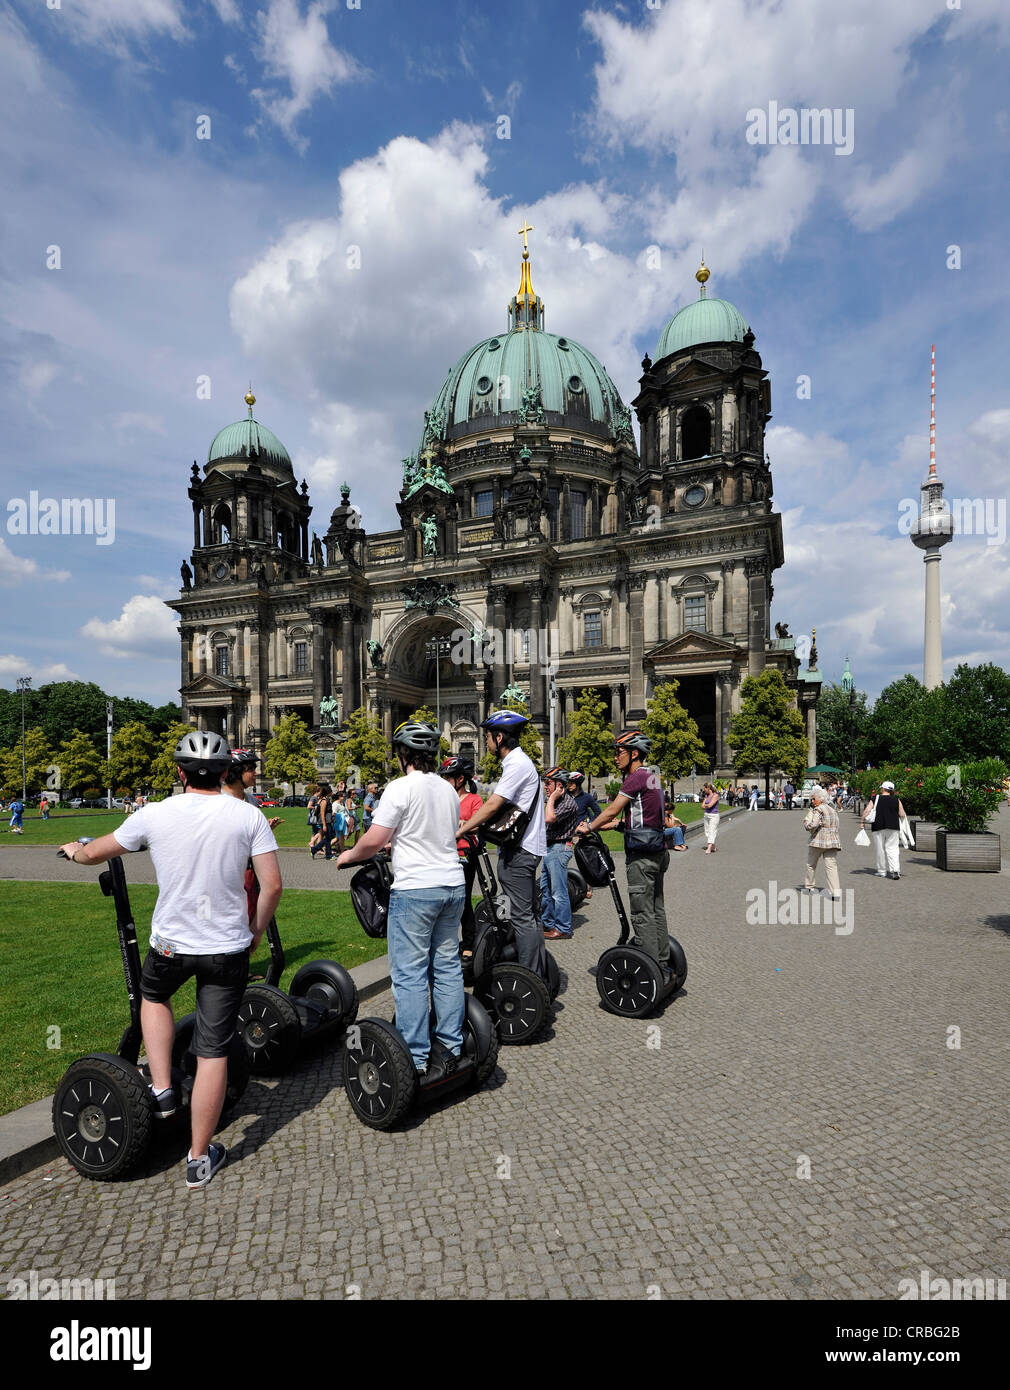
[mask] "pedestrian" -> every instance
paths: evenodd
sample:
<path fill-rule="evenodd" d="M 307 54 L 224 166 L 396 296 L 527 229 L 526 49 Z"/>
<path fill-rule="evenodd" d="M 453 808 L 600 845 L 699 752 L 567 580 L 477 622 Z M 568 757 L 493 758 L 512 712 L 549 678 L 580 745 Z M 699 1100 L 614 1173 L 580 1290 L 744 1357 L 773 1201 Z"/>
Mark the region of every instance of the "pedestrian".
<path fill-rule="evenodd" d="M 793 810 L 793 799 L 796 793 L 796 788 L 791 780 L 787 780 L 784 789 L 786 810 Z"/>
<path fill-rule="evenodd" d="M 451 784 L 459 799 L 459 825 L 463 824 L 483 803 L 473 779 L 474 768 L 470 762 L 456 757 L 449 757 L 442 762 L 439 774 Z M 461 959 L 465 969 L 472 960 L 475 936 L 475 920 L 472 902 L 472 894 L 477 865 L 476 854 L 468 852 L 469 847 L 465 839 L 457 839 L 457 849 L 463 866 L 465 894 L 460 922 L 461 944 Z"/>
<path fill-rule="evenodd" d="M 339 856 L 338 868 L 372 858 L 392 840 L 393 886 L 390 895 L 387 940 L 397 1028 L 409 1048 L 418 1075 L 434 1080 L 454 1072 L 462 1049 L 465 994 L 457 937 L 466 892 L 456 842 L 460 816 L 459 798 L 451 785 L 436 775 L 440 738 L 433 725 L 409 719 L 396 728 L 392 742 L 402 775 L 387 785 L 369 831 Z M 436 1025 L 430 1029 L 429 978 Z"/>
<path fill-rule="evenodd" d="M 362 827 L 365 832 L 371 827 L 373 810 L 378 800 L 378 785 L 373 781 L 368 783 L 363 801 L 362 816 Z"/>
<path fill-rule="evenodd" d="M 601 808 L 591 789 L 583 790 L 583 785 L 586 774 L 581 771 L 572 771 L 569 775 L 568 788 L 569 792 L 574 798 L 578 807 L 580 820 L 587 820 L 600 814 Z M 587 886 L 584 902 L 588 903 L 592 898 L 593 892 L 592 887 Z"/>
<path fill-rule="evenodd" d="M 576 801 L 568 790 L 568 773 L 555 766 L 544 774 L 546 847 L 541 874 L 541 916 L 546 940 L 570 939 L 573 933 L 572 912 L 568 886 L 568 867 L 572 854 L 574 831 L 581 819 Z"/>
<path fill-rule="evenodd" d="M 838 813 L 822 787 L 816 787 L 811 794 L 811 805 L 804 818 L 804 826 L 812 834 L 809 843 L 803 893 L 814 893 L 818 862 L 823 862 L 829 894 L 835 900 L 840 900 L 841 894 L 837 862 L 837 856 L 841 849 Z"/>
<path fill-rule="evenodd" d="M 9 826 L 10 833 L 23 834 L 23 817 L 24 805 L 21 799 L 15 795 L 10 804 L 9 808 L 11 815 Z"/>
<path fill-rule="evenodd" d="M 252 789 L 257 776 L 258 757 L 252 749 L 244 748 L 237 748 L 232 751 L 229 766 L 225 773 L 222 790 L 239 799 L 243 799 L 258 810 L 261 810 L 259 798 Z M 267 818 L 271 830 L 281 823 L 282 817 Z"/>
<path fill-rule="evenodd" d="M 899 833 L 899 822 L 908 818 L 900 799 L 896 796 L 894 782 L 884 780 L 873 803 L 864 812 L 861 821 L 862 828 L 872 824 L 876 861 L 876 876 L 900 880 Z"/>
<path fill-rule="evenodd" d="M 354 845 L 358 836 L 357 809 L 354 795 L 349 791 L 343 802 L 345 831 L 345 837 L 350 836 L 350 848 Z"/>
<path fill-rule="evenodd" d="M 664 798 L 658 776 L 644 764 L 651 749 L 651 740 L 639 730 L 629 730 L 618 736 L 615 745 L 615 757 L 622 780 L 621 788 L 612 802 L 589 824 L 588 829 L 602 831 L 624 815 L 625 861 L 632 923 L 638 943 L 669 973 L 669 939 L 663 894 L 663 879 L 670 862 L 664 835 Z"/>
<path fill-rule="evenodd" d="M 158 884 L 149 951 L 141 975 L 141 1021 L 155 1116 L 162 1120 L 175 1112 L 177 1102 L 170 1068 L 175 1025 L 170 1000 L 187 980 L 196 977 L 196 1024 L 192 1045 L 198 1064 L 190 1104 L 192 1143 L 186 1162 L 187 1187 L 206 1185 L 228 1157 L 224 1145 L 211 1142 L 225 1099 L 229 1052 L 248 976 L 250 948 L 257 949 L 282 892 L 275 839 L 264 816 L 242 799 L 221 793 L 221 781 L 232 757 L 221 734 L 193 729 L 179 740 L 173 755 L 185 793 L 145 807 L 111 833 L 85 846 L 76 840 L 61 847 L 75 864 L 101 864 L 128 851 L 149 848 Z M 248 922 L 243 872 L 251 857 L 261 889 L 254 924 Z"/>
<path fill-rule="evenodd" d="M 758 809 L 758 802 L 759 796 L 757 784 L 753 784 L 750 790 L 749 799 L 749 811 L 753 812 Z"/>
<path fill-rule="evenodd" d="M 707 843 L 704 853 L 708 854 L 717 852 L 715 843 L 719 827 L 719 793 L 710 783 L 706 783 L 703 788 L 702 804 L 703 810 L 704 831 Z"/>
<path fill-rule="evenodd" d="M 688 849 L 685 842 L 685 836 L 686 824 L 678 818 L 672 808 L 666 808 L 664 815 L 664 837 L 668 848 L 676 852 L 684 851 Z"/>
<path fill-rule="evenodd" d="M 322 845 L 322 823 L 319 813 L 319 786 L 317 785 L 310 795 L 307 801 L 307 824 L 311 832 L 308 848 L 310 855 L 314 860 L 315 853 Z"/>
<path fill-rule="evenodd" d="M 485 733 L 487 751 L 501 759 L 501 777 L 486 801 L 460 827 L 461 833 L 468 833 L 516 808 L 520 812 L 518 823 L 521 832 L 499 846 L 498 879 L 509 903 L 511 924 L 519 963 L 547 980 L 547 962 L 543 931 L 538 921 L 535 904 L 536 874 L 539 862 L 547 847 L 542 789 L 535 765 L 519 745 L 520 736 L 530 720 L 516 711 L 504 710 L 493 713 L 480 724 Z"/>
<path fill-rule="evenodd" d="M 40 800 L 40 816 L 43 821 L 47 821 L 49 818 L 49 804 L 47 799 L 43 793 Z"/>

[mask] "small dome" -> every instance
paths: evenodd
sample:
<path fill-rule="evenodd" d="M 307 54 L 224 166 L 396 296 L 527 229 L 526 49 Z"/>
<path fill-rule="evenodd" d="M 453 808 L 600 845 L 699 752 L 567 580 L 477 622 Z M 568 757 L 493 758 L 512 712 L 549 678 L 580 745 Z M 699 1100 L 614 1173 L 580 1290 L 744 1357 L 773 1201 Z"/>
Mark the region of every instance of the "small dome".
<path fill-rule="evenodd" d="M 670 319 L 661 332 L 655 354 L 656 361 L 692 346 L 704 343 L 743 341 L 745 335 L 750 331 L 747 323 L 733 304 L 726 300 L 715 298 L 701 298 L 688 304 Z"/>
<path fill-rule="evenodd" d="M 540 383 L 540 398 L 547 424 L 610 440 L 619 434 L 627 413 L 617 389 L 602 364 L 588 350 L 573 339 L 534 329 L 514 329 L 484 340 L 466 352 L 450 370 L 429 414 L 441 424 L 441 438 L 453 440 L 516 424 L 527 382 Z"/>
<path fill-rule="evenodd" d="M 208 452 L 208 466 L 216 462 L 239 460 L 270 465 L 293 472 L 291 460 L 286 449 L 273 432 L 251 417 L 251 405 L 249 416 L 222 429 L 215 435 Z"/>

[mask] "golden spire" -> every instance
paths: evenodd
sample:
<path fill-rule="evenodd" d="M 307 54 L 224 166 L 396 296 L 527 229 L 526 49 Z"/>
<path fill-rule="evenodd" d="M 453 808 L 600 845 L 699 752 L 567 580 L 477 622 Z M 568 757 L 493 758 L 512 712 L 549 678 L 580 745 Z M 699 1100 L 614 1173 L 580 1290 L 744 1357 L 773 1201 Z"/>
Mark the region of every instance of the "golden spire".
<path fill-rule="evenodd" d="M 532 285 L 527 234 L 534 229 L 524 216 L 524 224 L 517 232 L 523 237 L 523 247 L 520 283 L 517 293 L 509 305 L 510 328 L 529 328 L 538 329 L 543 327 L 543 306 Z"/>
<path fill-rule="evenodd" d="M 244 397 L 245 402 L 248 407 L 249 418 L 252 419 L 252 408 L 256 401 L 256 397 L 253 393 L 251 383 L 248 390 Z"/>
<path fill-rule="evenodd" d="M 710 277 L 710 272 L 704 261 L 704 255 L 702 250 L 701 264 L 696 272 L 695 277 L 700 286 L 700 298 L 704 299 L 706 296 L 705 284 Z"/>

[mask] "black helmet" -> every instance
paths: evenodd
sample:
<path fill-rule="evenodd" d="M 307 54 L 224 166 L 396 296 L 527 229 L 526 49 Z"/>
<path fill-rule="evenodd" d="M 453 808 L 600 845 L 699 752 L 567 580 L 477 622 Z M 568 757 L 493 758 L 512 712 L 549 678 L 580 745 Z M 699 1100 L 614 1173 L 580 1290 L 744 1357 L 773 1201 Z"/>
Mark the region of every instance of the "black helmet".
<path fill-rule="evenodd" d="M 629 730 L 620 735 L 615 742 L 617 748 L 622 748 L 629 752 L 638 751 L 643 761 L 650 754 L 652 743 L 650 738 L 639 730 Z"/>
<path fill-rule="evenodd" d="M 394 747 L 400 746 L 412 751 L 436 757 L 439 751 L 440 737 L 438 731 L 431 724 L 409 719 L 400 724 L 393 733 L 392 742 Z"/>
<path fill-rule="evenodd" d="M 473 778 L 474 768 L 470 762 L 454 756 L 445 759 L 438 770 L 442 777 L 452 777 L 461 776 L 467 780 Z"/>
<path fill-rule="evenodd" d="M 183 735 L 178 742 L 173 753 L 174 762 L 186 772 L 223 772 L 231 763 L 232 755 L 226 740 L 218 733 L 202 730 L 193 730 Z"/>

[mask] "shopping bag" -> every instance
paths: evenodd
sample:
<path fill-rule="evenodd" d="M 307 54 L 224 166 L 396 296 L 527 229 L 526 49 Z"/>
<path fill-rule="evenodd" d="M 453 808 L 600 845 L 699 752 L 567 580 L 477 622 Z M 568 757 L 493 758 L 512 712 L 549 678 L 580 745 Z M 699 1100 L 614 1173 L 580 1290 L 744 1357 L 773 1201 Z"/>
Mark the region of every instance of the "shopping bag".
<path fill-rule="evenodd" d="M 864 828 L 861 828 L 855 838 L 855 845 L 862 847 L 870 847 L 871 842 L 869 836 Z"/>

